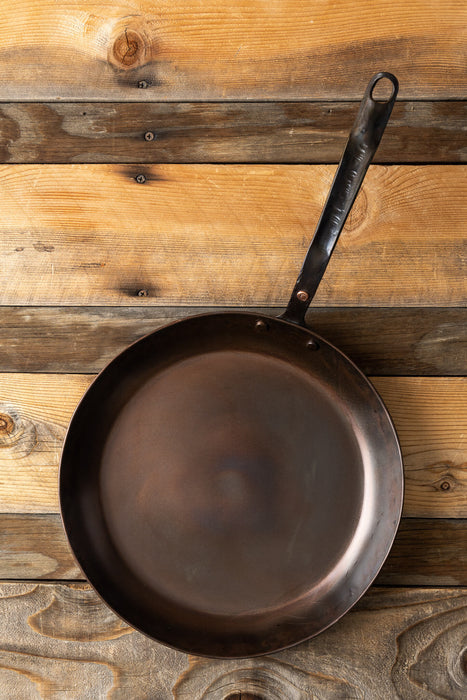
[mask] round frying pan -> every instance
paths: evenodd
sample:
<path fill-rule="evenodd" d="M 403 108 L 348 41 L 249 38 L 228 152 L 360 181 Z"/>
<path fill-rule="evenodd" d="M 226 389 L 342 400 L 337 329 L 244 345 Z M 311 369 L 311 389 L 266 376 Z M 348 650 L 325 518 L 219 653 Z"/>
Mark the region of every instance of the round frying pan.
<path fill-rule="evenodd" d="M 64 445 L 60 475 L 61 513 L 70 544 L 83 573 L 107 604 L 134 627 L 153 638 L 189 653 L 222 657 L 253 656 L 278 650 L 318 634 L 347 612 L 373 581 L 390 549 L 400 518 L 403 490 L 401 454 L 392 422 L 377 392 L 349 358 L 305 326 L 304 317 L 383 132 L 395 100 L 398 84 L 393 75 L 379 72 L 370 81 L 315 234 L 285 313 L 278 319 L 252 313 L 222 312 L 191 317 L 158 330 L 125 349 L 96 378 L 73 415 Z M 381 79 L 392 82 L 390 98 L 379 102 L 374 89 Z"/>

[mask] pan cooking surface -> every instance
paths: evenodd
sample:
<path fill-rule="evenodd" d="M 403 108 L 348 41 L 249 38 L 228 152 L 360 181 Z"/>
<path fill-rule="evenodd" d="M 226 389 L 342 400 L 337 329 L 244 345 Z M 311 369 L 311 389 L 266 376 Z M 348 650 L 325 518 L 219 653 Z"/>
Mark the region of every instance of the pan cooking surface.
<path fill-rule="evenodd" d="M 213 615 L 239 615 L 287 605 L 323 581 L 343 560 L 358 529 L 366 529 L 362 512 L 364 491 L 371 491 L 371 469 L 365 465 L 356 430 L 338 395 L 302 369 L 270 355 L 244 351 L 226 350 L 197 355 L 175 363 L 150 377 L 123 406 L 106 437 L 100 468 L 100 499 L 110 538 L 126 565 L 148 587 L 173 603 Z"/>

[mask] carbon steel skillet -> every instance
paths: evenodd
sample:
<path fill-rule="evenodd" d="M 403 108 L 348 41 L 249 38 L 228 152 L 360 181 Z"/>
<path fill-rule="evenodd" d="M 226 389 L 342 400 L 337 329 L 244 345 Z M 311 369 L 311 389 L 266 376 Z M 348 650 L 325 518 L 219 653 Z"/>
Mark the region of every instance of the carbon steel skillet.
<path fill-rule="evenodd" d="M 324 630 L 349 610 L 375 578 L 391 547 L 399 522 L 404 492 L 400 448 L 390 417 L 372 385 L 345 355 L 306 327 L 304 319 L 369 164 L 377 148 L 395 100 L 399 83 L 392 74 L 378 73 L 370 81 L 316 231 L 285 313 L 278 319 L 247 313 L 216 313 L 188 318 L 151 333 L 122 352 L 101 372 L 82 399 L 72 419 L 63 450 L 60 474 L 61 512 L 68 539 L 80 567 L 105 602 L 133 626 L 154 639 L 190 653 L 222 657 L 252 656 L 268 653 L 302 641 Z M 392 97 L 381 103 L 371 96 L 381 78 L 392 82 Z"/>

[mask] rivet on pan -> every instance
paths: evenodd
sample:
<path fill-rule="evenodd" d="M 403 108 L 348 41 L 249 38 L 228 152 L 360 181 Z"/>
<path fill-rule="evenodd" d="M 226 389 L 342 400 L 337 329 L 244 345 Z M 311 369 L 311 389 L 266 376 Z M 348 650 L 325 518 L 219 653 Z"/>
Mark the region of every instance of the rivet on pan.
<path fill-rule="evenodd" d="M 136 176 L 135 179 L 137 183 L 142 184 L 146 182 L 146 178 L 144 174 L 140 174 Z"/>
<path fill-rule="evenodd" d="M 305 290 L 301 290 L 296 293 L 296 296 L 300 301 L 305 302 L 309 299 L 309 294 Z"/>
<path fill-rule="evenodd" d="M 268 330 L 269 328 L 268 324 L 264 321 L 264 320 L 260 319 L 256 321 L 255 325 L 255 329 L 258 331 L 263 332 Z"/>
<path fill-rule="evenodd" d="M 309 339 L 306 344 L 306 347 L 310 350 L 317 350 L 319 349 L 319 345 L 315 340 L 311 339 Z"/>
<path fill-rule="evenodd" d="M 149 131 L 144 134 L 144 139 L 148 142 L 153 141 L 155 137 L 155 135 L 153 132 Z"/>

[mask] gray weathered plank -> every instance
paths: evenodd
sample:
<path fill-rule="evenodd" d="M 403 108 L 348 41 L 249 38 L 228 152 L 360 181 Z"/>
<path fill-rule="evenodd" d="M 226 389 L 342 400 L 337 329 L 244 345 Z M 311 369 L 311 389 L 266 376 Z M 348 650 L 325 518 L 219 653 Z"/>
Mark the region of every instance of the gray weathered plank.
<path fill-rule="evenodd" d="M 358 108 L 357 102 L 333 102 L 135 103 L 26 102 L 0 103 L 0 163 L 101 163 L 105 162 L 160 163 L 242 162 L 247 163 L 335 163 L 339 160 Z M 374 159 L 374 163 L 449 162 L 467 162 L 467 141 L 466 128 L 467 102 L 408 102 L 396 103 L 380 147 Z"/>
<path fill-rule="evenodd" d="M 351 611 L 332 627 L 314 639 L 276 654 L 255 659 L 215 660 L 191 657 L 167 648 L 134 631 L 110 611 L 85 584 L 2 583 L 0 587 L 0 686 L 4 697 L 97 700 L 111 697 L 115 699 L 180 700 L 223 699 L 234 693 L 251 693 L 263 698 L 307 700 L 313 697 L 384 700 L 433 700 L 437 698 L 463 700 L 467 691 L 467 677 L 465 671 L 465 635 L 467 631 L 467 589 L 371 589 Z"/>
<path fill-rule="evenodd" d="M 429 519 L 403 518 L 390 554 L 376 581 L 376 585 L 423 586 L 444 586 L 448 585 L 467 586 L 467 519 Z M 0 579 L 82 580 L 84 576 L 74 560 L 59 515 L 54 513 L 38 514 L 5 513 L 0 515 Z"/>
<path fill-rule="evenodd" d="M 14 307 L 0 307 L 0 372 L 36 372 L 91 373 L 99 371 L 117 354 L 132 342 L 168 323 L 199 313 L 220 312 L 222 308 L 165 307 Z M 346 353 L 367 374 L 390 375 L 450 376 L 466 375 L 467 367 L 467 308 L 314 308 L 308 313 L 307 322 L 312 329 Z M 282 310 L 275 308 L 253 308 L 248 311 L 275 316 Z"/>

